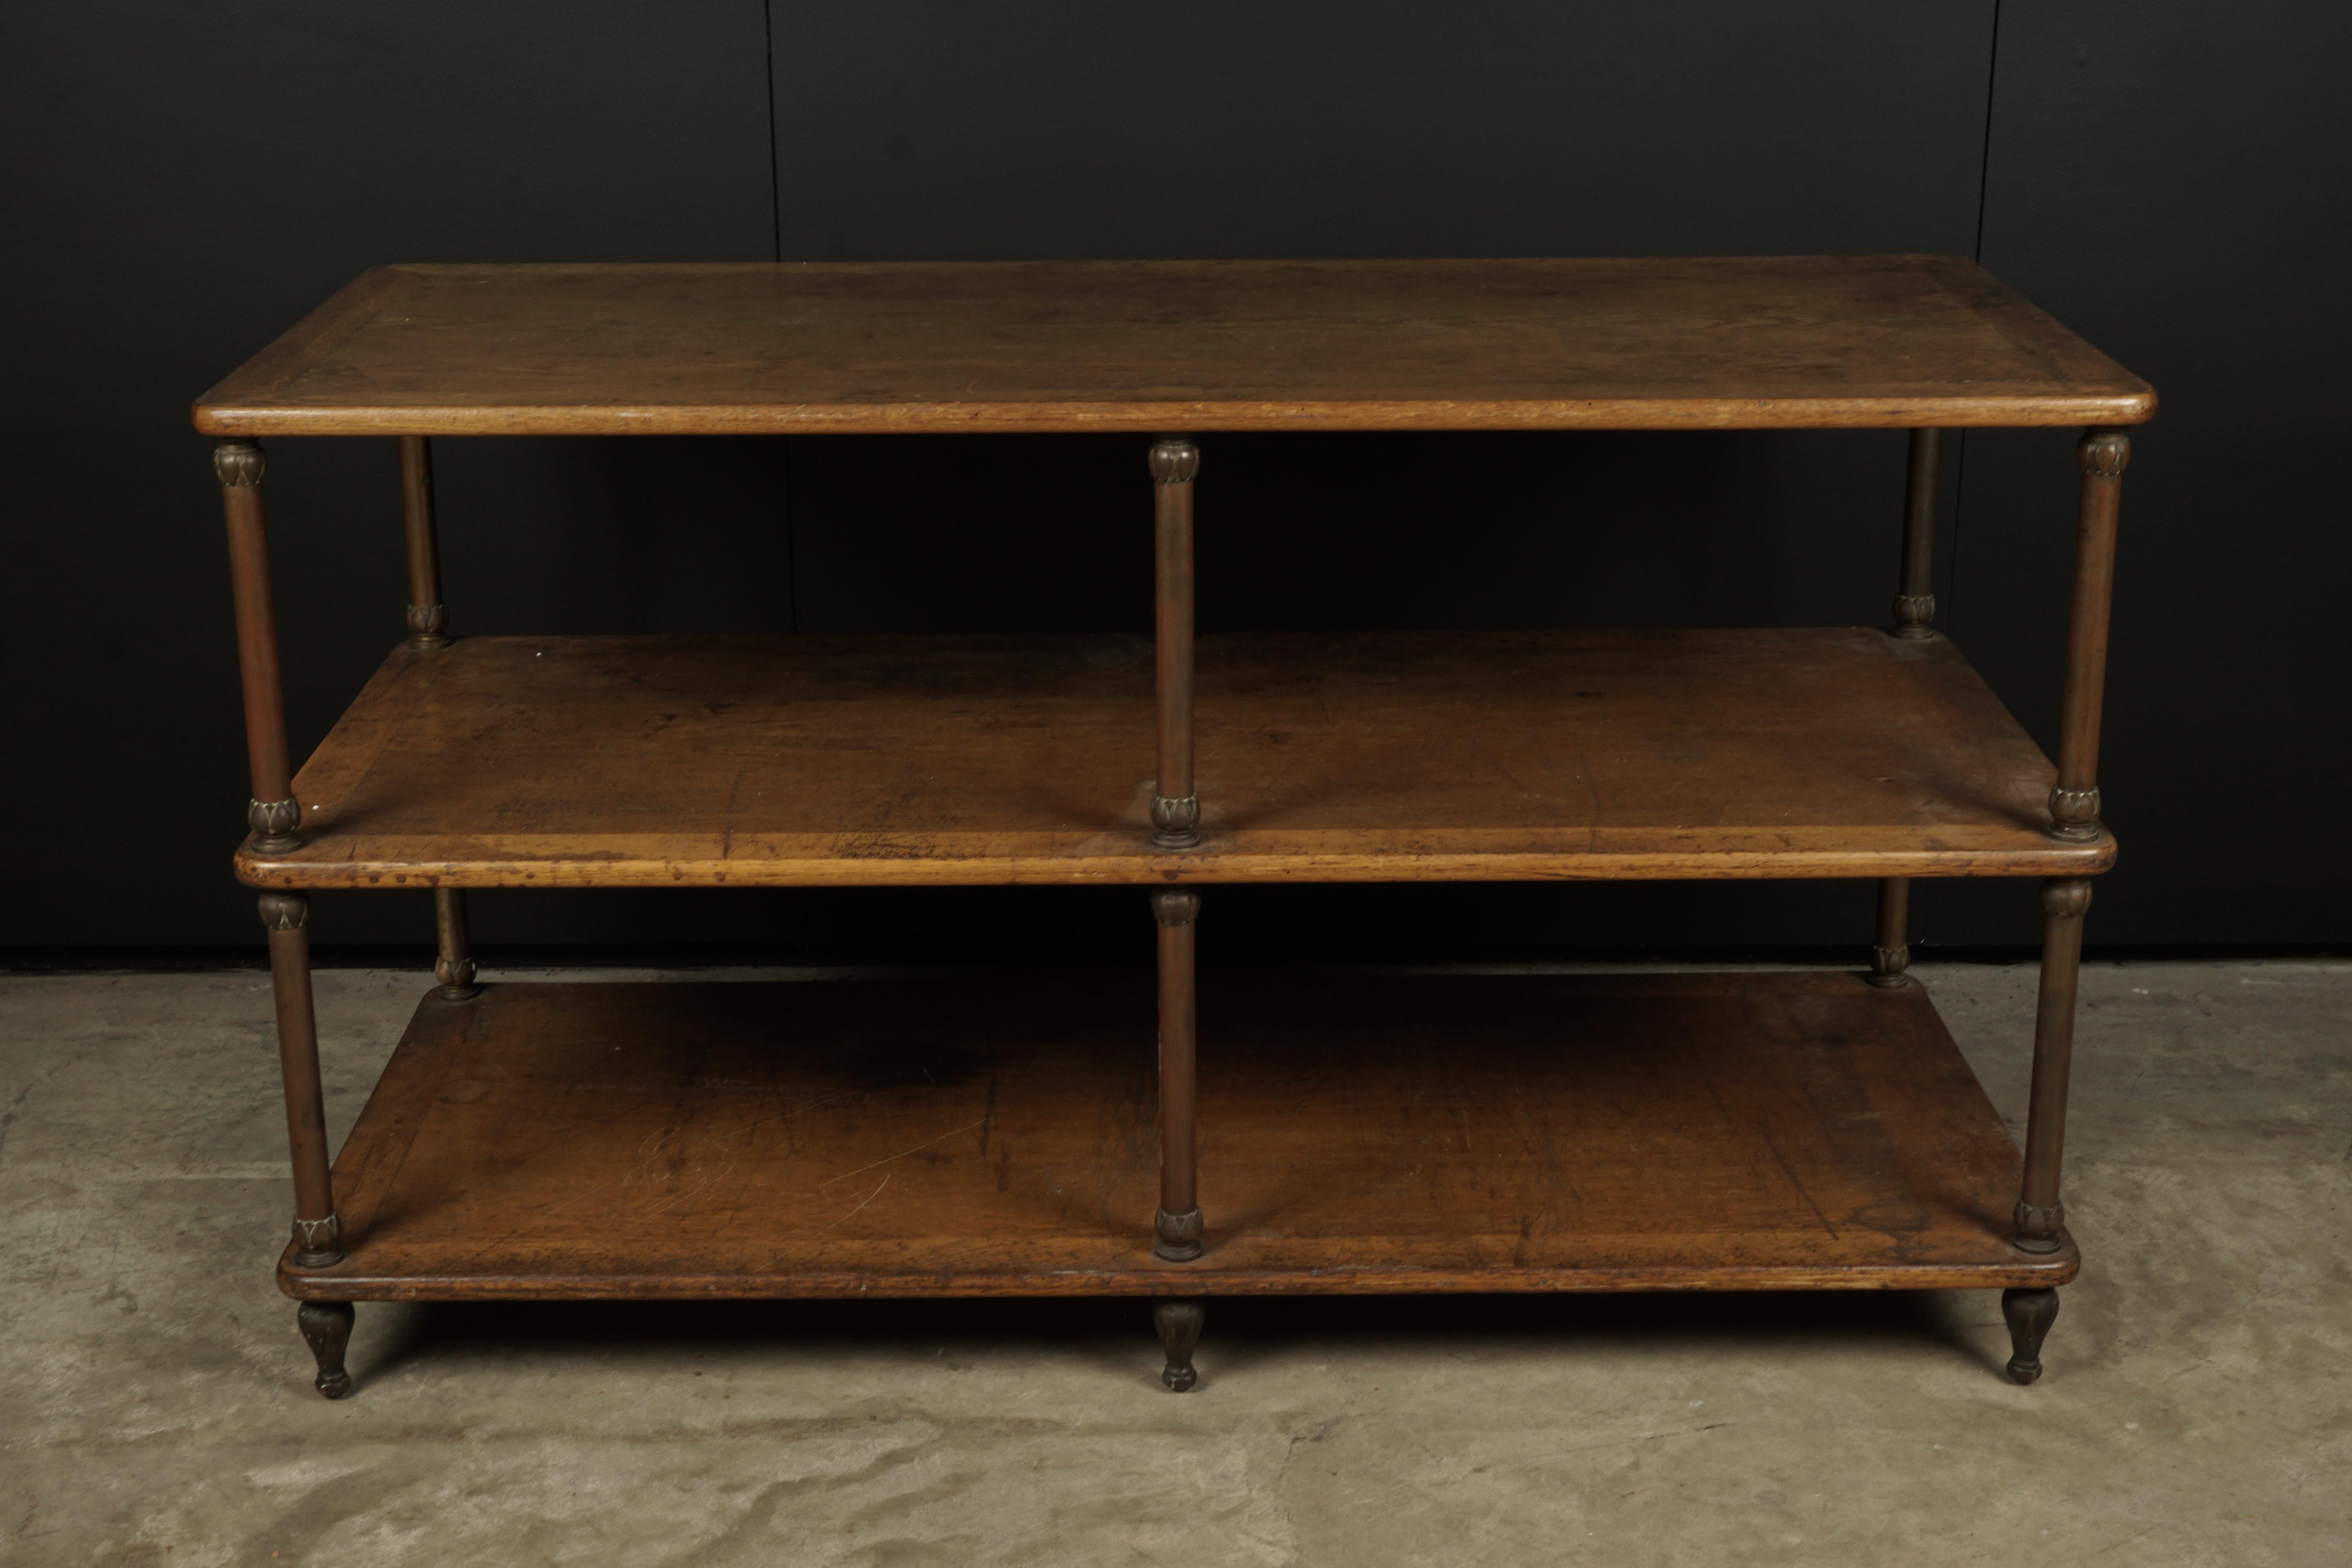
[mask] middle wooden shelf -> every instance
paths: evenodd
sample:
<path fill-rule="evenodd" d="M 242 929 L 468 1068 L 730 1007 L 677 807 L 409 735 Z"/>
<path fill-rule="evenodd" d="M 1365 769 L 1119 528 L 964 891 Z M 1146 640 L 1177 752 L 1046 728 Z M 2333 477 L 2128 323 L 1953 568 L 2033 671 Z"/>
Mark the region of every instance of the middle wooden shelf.
<path fill-rule="evenodd" d="M 2052 765 L 1948 639 L 1836 627 L 1706 630 L 1237 635 L 1203 637 L 1198 647 L 1198 779 L 1203 846 L 1180 854 L 1149 844 L 1154 714 L 1150 642 L 1125 636 L 468 637 L 438 650 L 395 650 L 296 779 L 304 845 L 288 855 L 238 854 L 241 879 L 261 888 L 756 886 L 2010 876 L 2079 877 L 2112 864 L 2112 839 L 2066 844 L 2047 834 Z"/>

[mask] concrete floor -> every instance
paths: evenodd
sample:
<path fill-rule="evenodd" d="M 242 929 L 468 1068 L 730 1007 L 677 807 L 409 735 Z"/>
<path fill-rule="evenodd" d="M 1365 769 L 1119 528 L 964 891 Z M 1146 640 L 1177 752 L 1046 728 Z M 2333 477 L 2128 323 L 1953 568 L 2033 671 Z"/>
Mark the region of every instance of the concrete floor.
<path fill-rule="evenodd" d="M 1213 1305 L 1197 1392 L 1166 1395 L 1142 1308 L 1119 1302 L 361 1308 L 350 1401 L 322 1402 L 270 1269 L 288 1205 L 266 978 L 251 974 L 11 978 L 0 985 L 0 1555 L 8 1563 L 1112 1564 L 1938 1563 L 2352 1564 L 2352 964 L 2098 965 L 2086 973 L 2067 1199 L 2087 1261 L 2048 1344 L 2042 1384 L 2011 1386 L 1994 1294 L 1321 1301 Z M 341 971 L 320 976 L 330 1094 L 339 1139 L 425 984 L 418 975 Z M 1923 971 L 1947 1017 L 2003 1110 L 2021 1110 L 2032 971 L 1956 966 Z"/>

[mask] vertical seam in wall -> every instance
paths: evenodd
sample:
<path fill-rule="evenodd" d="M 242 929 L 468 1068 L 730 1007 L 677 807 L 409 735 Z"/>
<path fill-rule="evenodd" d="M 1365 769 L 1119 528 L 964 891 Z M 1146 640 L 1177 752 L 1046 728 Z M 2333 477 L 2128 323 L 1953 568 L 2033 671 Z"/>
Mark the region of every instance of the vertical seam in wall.
<path fill-rule="evenodd" d="M 767 142 L 770 157 L 770 183 L 772 259 L 782 262 L 780 169 L 777 143 L 777 121 L 774 67 L 773 0 L 762 0 L 763 24 L 763 54 L 766 80 L 767 106 Z"/>
<path fill-rule="evenodd" d="M 2000 0 L 1993 0 L 1990 41 L 1988 58 L 1983 133 L 1979 170 L 1979 197 L 1976 226 L 1974 258 L 1980 265 L 1983 260 L 1997 79 L 2001 9 Z"/>
<path fill-rule="evenodd" d="M 777 108 L 775 85 L 773 15 L 774 0 L 762 0 L 764 52 L 767 94 L 767 143 L 770 155 L 770 185 L 773 261 L 782 264 L 780 155 L 777 142 Z M 793 437 L 781 436 L 782 507 L 787 562 L 787 631 L 798 634 L 800 590 L 797 552 L 796 512 L 793 491 Z"/>
<path fill-rule="evenodd" d="M 1952 503 L 1948 538 L 1947 589 L 1939 603 L 1945 636 L 1957 639 L 1958 631 L 1958 607 L 1969 433 L 1964 429 L 1953 433 L 1952 474 Z M 1978 208 L 1976 216 L 1972 259 L 1983 264 L 1998 73 L 2001 0 L 1992 0 L 1986 73 Z M 1933 898 L 1913 906 L 1910 937 L 1916 952 L 1931 941 L 1926 915 L 1937 909 Z"/>
<path fill-rule="evenodd" d="M 777 438 L 782 442 L 782 481 L 786 542 L 788 587 L 788 632 L 797 635 L 799 629 L 800 589 L 795 518 L 793 438 L 787 436 Z"/>
<path fill-rule="evenodd" d="M 1981 266 L 1984 256 L 1998 78 L 2001 0 L 1992 0 L 1980 155 L 1979 204 L 1975 229 L 1973 258 Z M 1947 635 L 1957 637 L 1958 624 L 1957 615 L 1968 453 L 1968 431 L 1958 431 L 1954 466 L 1954 499 L 1950 531 L 1949 585 L 1943 615 Z"/>

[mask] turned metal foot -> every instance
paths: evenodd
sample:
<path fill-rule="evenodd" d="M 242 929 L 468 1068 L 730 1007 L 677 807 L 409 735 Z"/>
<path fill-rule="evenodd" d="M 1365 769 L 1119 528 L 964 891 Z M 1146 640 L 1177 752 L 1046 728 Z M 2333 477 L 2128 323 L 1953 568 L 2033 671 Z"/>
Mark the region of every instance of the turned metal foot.
<path fill-rule="evenodd" d="M 1198 1379 L 1192 1358 L 1205 1322 L 1205 1303 L 1196 1300 L 1170 1300 L 1154 1302 L 1152 1309 L 1153 1322 L 1167 1359 L 1161 1376 L 1162 1383 L 1172 1392 L 1181 1393 L 1192 1389 Z"/>
<path fill-rule="evenodd" d="M 318 1372 L 314 1386 L 328 1399 L 339 1399 L 350 1394 L 353 1384 L 345 1368 L 345 1353 L 356 1317 L 352 1304 L 347 1302 L 305 1302 L 298 1309 L 298 1324 L 317 1362 Z"/>
<path fill-rule="evenodd" d="M 2007 1366 L 2009 1375 L 2020 1384 L 2032 1384 L 2043 1371 L 2039 1356 L 2042 1344 L 2059 1311 L 2059 1295 L 2055 1289 L 2011 1289 L 2003 1291 L 2001 1307 L 2012 1340 L 2013 1354 Z"/>

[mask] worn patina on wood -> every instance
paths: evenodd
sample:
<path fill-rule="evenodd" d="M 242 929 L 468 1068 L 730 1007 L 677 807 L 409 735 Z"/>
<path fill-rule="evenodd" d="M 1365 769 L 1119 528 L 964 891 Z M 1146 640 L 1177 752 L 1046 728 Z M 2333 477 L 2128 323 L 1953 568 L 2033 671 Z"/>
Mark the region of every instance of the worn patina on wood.
<path fill-rule="evenodd" d="M 217 436 L 819 433 L 838 432 L 1769 428 L 2130 425 L 2151 416 L 2155 395 L 2132 375 L 1964 258 L 1928 256 L 1454 260 L 400 266 L 369 271 L 196 403 L 196 427 Z"/>

